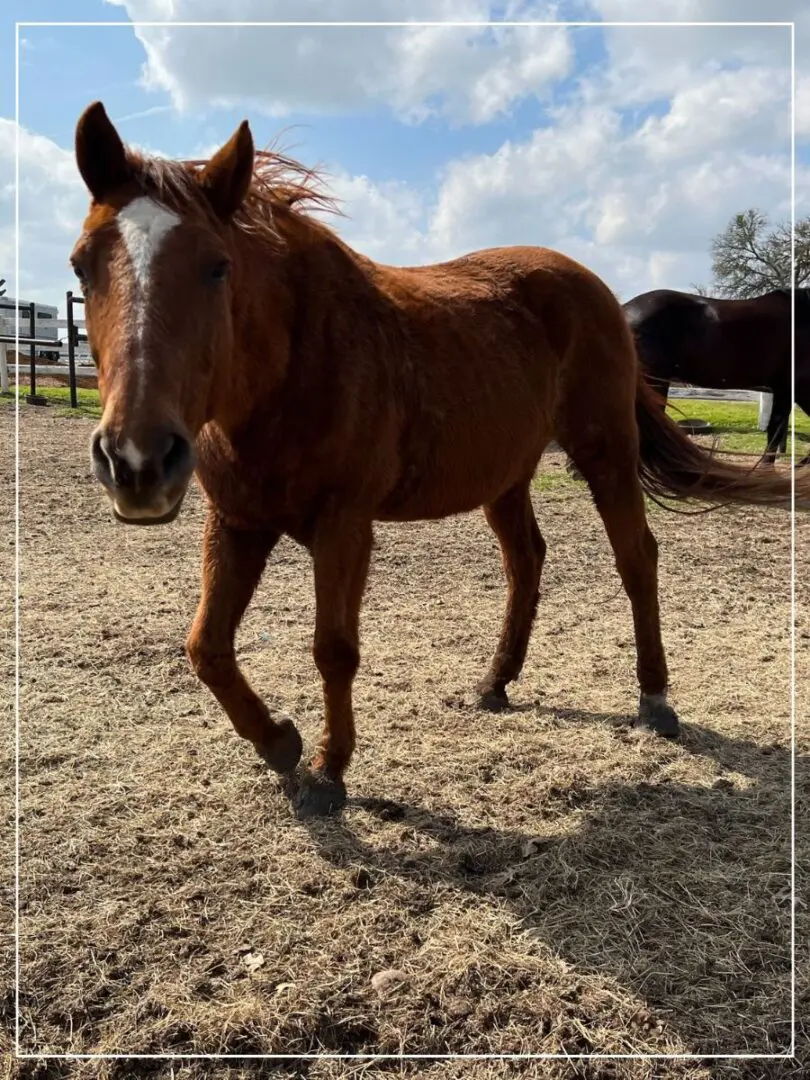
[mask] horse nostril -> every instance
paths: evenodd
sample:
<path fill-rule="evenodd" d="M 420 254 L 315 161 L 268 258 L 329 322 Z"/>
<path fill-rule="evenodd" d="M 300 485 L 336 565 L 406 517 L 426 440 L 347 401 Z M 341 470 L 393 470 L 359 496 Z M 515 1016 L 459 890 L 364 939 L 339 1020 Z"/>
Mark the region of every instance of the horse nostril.
<path fill-rule="evenodd" d="M 94 462 L 100 463 L 106 459 L 102 447 L 102 436 L 100 432 L 95 432 L 92 437 L 91 444 L 91 454 Z"/>
<path fill-rule="evenodd" d="M 169 438 L 169 444 L 162 461 L 163 479 L 178 477 L 182 474 L 191 471 L 192 457 L 191 445 L 186 438 L 178 434 L 172 434 Z"/>
<path fill-rule="evenodd" d="M 110 483 L 115 481 L 113 465 L 108 446 L 108 441 L 102 431 L 98 431 L 93 434 L 91 441 L 91 458 L 95 473 L 102 482 Z"/>

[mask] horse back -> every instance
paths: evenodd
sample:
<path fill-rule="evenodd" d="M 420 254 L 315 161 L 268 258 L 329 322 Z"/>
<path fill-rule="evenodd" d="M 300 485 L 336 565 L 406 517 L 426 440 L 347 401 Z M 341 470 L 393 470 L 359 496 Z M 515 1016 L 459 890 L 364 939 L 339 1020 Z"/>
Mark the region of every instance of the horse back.
<path fill-rule="evenodd" d="M 749 299 L 721 299 L 667 290 L 658 290 L 639 295 L 622 306 L 633 333 L 646 374 L 668 381 L 672 380 L 715 388 L 771 386 L 783 380 L 789 372 L 790 354 L 790 313 L 781 296 L 775 294 Z"/>

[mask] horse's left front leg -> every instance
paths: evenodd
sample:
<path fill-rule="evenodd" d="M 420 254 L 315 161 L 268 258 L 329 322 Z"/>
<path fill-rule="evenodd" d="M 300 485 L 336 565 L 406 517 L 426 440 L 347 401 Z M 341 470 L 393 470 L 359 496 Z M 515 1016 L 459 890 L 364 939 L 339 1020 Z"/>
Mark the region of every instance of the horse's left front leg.
<path fill-rule="evenodd" d="M 372 525 L 369 520 L 330 515 L 318 523 L 311 547 L 314 565 L 316 616 L 313 655 L 322 678 L 325 714 L 325 725 L 320 743 L 296 798 L 296 811 L 301 818 L 338 812 L 347 800 L 343 776 L 354 750 L 355 734 L 352 704 L 352 685 L 359 663 L 359 615 L 368 572 L 373 540 Z"/>

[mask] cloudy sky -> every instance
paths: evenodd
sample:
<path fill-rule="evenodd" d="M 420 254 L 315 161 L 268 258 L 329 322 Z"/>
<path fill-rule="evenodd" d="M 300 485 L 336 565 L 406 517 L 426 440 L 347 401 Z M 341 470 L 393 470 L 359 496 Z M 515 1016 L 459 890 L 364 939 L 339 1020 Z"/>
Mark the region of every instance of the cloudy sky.
<path fill-rule="evenodd" d="M 795 20 L 797 67 L 797 212 L 810 212 L 810 6 L 801 0 L 660 0 L 652 6 L 624 0 L 166 0 L 5 0 L 1 11 L 8 61 L 0 66 L 0 274 L 22 298 L 57 304 L 72 283 L 66 261 L 87 205 L 71 153 L 75 120 L 89 101 L 101 98 L 127 141 L 168 156 L 200 156 L 225 140 L 242 117 L 248 117 L 260 146 L 284 129 L 284 141 L 305 163 L 323 163 L 348 217 L 335 225 L 354 247 L 381 261 L 404 264 L 441 260 L 484 246 L 516 243 L 554 246 L 594 268 L 623 299 L 653 287 L 687 288 L 710 281 L 709 242 L 734 214 L 754 205 L 777 221 L 790 213 L 790 37 L 785 27 L 550 27 L 249 27 L 26 26 L 20 29 L 21 281 L 14 283 L 14 21 L 369 20 L 637 20 L 646 9 L 669 21 Z"/>

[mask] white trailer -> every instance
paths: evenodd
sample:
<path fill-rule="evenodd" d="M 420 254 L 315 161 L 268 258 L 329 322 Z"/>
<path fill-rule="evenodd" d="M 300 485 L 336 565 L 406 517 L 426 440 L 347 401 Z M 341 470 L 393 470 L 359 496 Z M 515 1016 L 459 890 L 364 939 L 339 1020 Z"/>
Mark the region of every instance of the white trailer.
<path fill-rule="evenodd" d="M 37 356 L 47 359 L 58 360 L 61 346 L 58 308 L 51 305 L 35 303 L 35 312 L 34 337 L 42 342 L 53 341 L 55 346 L 50 350 L 46 344 L 37 345 Z M 31 301 L 21 300 L 4 295 L 0 300 L 0 334 L 12 337 L 15 333 L 15 315 L 18 303 L 21 309 L 20 316 L 19 335 L 21 339 L 31 337 L 31 324 L 29 313 Z"/>
<path fill-rule="evenodd" d="M 50 361 L 50 364 L 36 363 L 36 372 L 43 375 L 62 374 L 68 371 L 67 319 L 59 318 L 58 308 L 52 305 L 35 302 L 34 307 L 35 320 L 33 325 L 35 345 L 35 358 L 39 361 Z M 0 371 L 0 391 L 7 393 L 9 389 L 9 373 L 8 354 L 14 347 L 12 339 L 15 335 L 15 318 L 18 305 L 20 309 L 19 330 L 20 348 L 16 363 L 10 366 L 17 375 L 28 370 L 29 366 L 25 359 L 29 355 L 32 326 L 30 314 L 31 302 L 3 295 L 0 299 L 0 339 Z M 89 347 L 84 337 L 84 320 L 74 320 L 74 326 L 79 332 L 79 338 L 75 345 L 74 355 L 77 375 L 84 376 L 96 374 Z"/>

